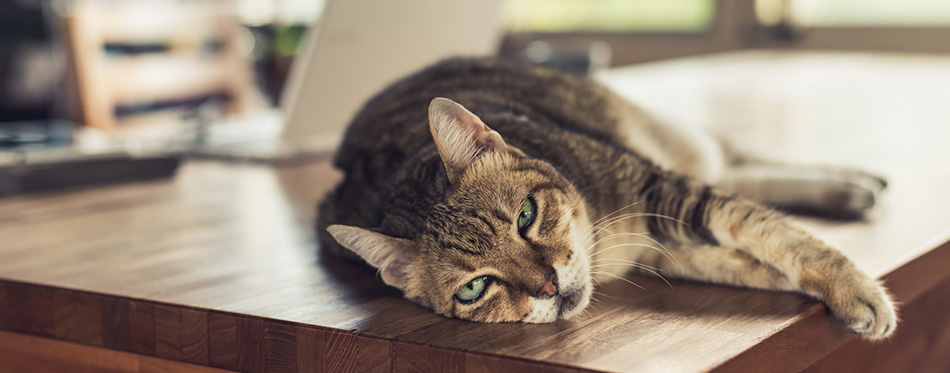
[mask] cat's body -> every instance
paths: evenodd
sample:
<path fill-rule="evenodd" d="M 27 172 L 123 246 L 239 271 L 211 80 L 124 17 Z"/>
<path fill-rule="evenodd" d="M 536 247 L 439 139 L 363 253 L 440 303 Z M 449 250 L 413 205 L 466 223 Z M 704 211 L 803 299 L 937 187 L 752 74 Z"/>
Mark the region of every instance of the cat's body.
<path fill-rule="evenodd" d="M 593 82 L 560 73 L 492 60 L 457 59 L 442 62 L 394 84 L 372 99 L 355 118 L 336 156 L 336 165 L 346 173 L 345 179 L 320 206 L 318 227 L 323 248 L 350 258 L 361 257 L 380 271 L 385 282 L 403 290 L 407 298 L 445 315 L 485 322 L 513 321 L 546 322 L 577 315 L 589 302 L 593 275 L 605 280 L 624 275 L 632 269 L 715 283 L 802 292 L 823 300 L 842 323 L 868 337 L 884 337 L 894 329 L 895 310 L 884 290 L 837 251 L 790 224 L 784 216 L 734 193 L 760 201 L 847 216 L 857 215 L 873 205 L 873 196 L 884 184 L 861 172 L 788 166 L 739 155 L 705 135 L 680 133 L 659 123 Z"/>

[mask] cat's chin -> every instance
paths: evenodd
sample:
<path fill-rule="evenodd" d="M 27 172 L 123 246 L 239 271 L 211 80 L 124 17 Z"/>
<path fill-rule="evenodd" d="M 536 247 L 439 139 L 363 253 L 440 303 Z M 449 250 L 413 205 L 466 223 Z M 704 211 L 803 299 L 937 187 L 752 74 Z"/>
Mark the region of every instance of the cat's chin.
<path fill-rule="evenodd" d="M 589 304 L 592 291 L 592 285 L 587 284 L 581 288 L 574 291 L 565 292 L 558 301 L 558 310 L 557 319 L 562 320 L 573 318 L 583 312 Z"/>

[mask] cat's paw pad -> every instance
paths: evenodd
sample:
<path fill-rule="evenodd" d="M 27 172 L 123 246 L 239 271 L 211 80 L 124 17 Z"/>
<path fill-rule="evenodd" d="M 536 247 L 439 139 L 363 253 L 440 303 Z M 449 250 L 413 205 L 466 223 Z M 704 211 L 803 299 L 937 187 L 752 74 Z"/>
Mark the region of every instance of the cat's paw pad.
<path fill-rule="evenodd" d="M 875 286 L 874 290 L 853 296 L 834 302 L 828 302 L 829 309 L 833 317 L 846 326 L 853 332 L 866 338 L 873 339 L 885 338 L 891 335 L 896 327 L 897 319 L 896 309 L 889 297 L 882 288 Z"/>

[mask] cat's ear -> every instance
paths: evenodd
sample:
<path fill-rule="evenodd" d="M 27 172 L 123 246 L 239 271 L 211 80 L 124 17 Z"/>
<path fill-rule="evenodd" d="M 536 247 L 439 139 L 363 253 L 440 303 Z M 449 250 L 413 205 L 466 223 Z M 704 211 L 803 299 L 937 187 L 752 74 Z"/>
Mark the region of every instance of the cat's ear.
<path fill-rule="evenodd" d="M 475 115 L 459 104 L 451 100 L 442 97 L 431 100 L 428 110 L 428 117 L 431 132 L 439 153 L 443 161 L 450 182 L 455 182 L 458 176 L 481 155 L 490 152 L 501 152 L 507 150 L 507 145 L 498 132 L 493 130 L 486 125 Z"/>
<path fill-rule="evenodd" d="M 368 230 L 350 226 L 338 225 L 331 225 L 326 229 L 341 245 L 354 252 L 363 258 L 366 262 L 379 270 L 382 278 L 386 284 L 405 291 L 408 281 L 408 269 L 410 262 L 411 243 L 409 240 L 387 236 L 387 235 Z"/>

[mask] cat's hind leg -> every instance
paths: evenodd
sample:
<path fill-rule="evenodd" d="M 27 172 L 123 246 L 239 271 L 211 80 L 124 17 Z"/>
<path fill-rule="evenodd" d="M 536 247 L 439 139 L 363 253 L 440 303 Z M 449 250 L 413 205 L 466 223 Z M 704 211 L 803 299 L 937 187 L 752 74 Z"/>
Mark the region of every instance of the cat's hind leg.
<path fill-rule="evenodd" d="M 863 218 L 874 205 L 878 195 L 886 185 L 884 179 L 863 171 L 841 167 L 828 167 L 788 164 L 764 159 L 742 152 L 721 137 L 705 130 L 683 128 L 659 121 L 617 95 L 608 92 L 607 97 L 614 117 L 618 119 L 617 133 L 624 144 L 637 154 L 648 159 L 654 164 L 666 170 L 689 176 L 709 184 L 718 185 L 743 197 L 758 201 L 790 212 L 811 214 L 834 218 L 849 219 Z"/>
<path fill-rule="evenodd" d="M 790 212 L 811 214 L 827 217 L 845 219 L 857 219 L 865 217 L 874 206 L 881 191 L 887 186 L 883 178 L 858 170 L 841 167 L 829 167 L 798 165 L 756 161 L 729 166 L 716 183 L 744 197 L 764 203 Z"/>

